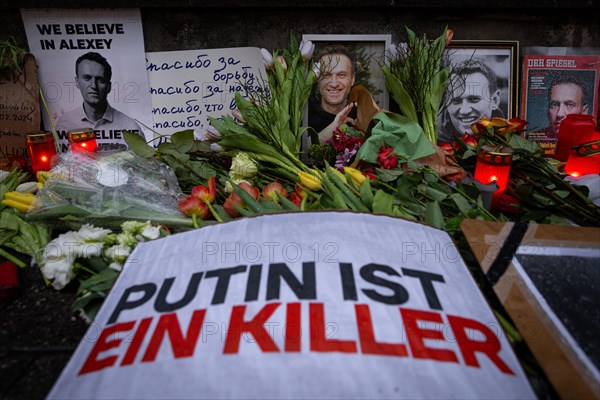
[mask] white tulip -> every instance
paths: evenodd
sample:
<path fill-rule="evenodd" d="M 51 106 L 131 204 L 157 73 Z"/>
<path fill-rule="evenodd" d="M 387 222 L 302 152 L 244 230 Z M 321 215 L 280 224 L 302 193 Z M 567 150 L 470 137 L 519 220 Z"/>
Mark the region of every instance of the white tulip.
<path fill-rule="evenodd" d="M 207 132 L 206 137 L 209 139 L 219 140 L 222 138 L 222 134 L 214 127 L 211 125 L 210 124 L 207 128 Z"/>
<path fill-rule="evenodd" d="M 302 56 L 305 60 L 308 60 L 312 58 L 314 52 L 315 46 L 313 42 L 311 41 L 301 41 L 300 45 L 299 46 L 300 52 Z"/>
<path fill-rule="evenodd" d="M 231 111 L 232 116 L 236 119 L 242 123 L 244 123 L 246 122 L 243 117 L 239 109 L 235 109 Z"/>
<path fill-rule="evenodd" d="M 221 152 L 225 151 L 225 148 L 222 146 L 216 143 L 211 143 L 210 147 L 211 151 L 216 152 Z"/>
<path fill-rule="evenodd" d="M 273 68 L 274 66 L 274 60 L 272 54 L 266 49 L 261 47 L 260 51 L 263 58 L 263 62 L 265 67 L 265 69 L 269 70 Z"/>

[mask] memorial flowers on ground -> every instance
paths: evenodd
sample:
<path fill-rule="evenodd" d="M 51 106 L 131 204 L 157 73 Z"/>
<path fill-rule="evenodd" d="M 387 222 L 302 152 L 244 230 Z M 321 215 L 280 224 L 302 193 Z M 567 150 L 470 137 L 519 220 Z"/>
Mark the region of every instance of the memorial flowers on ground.
<path fill-rule="evenodd" d="M 255 214 L 312 210 L 346 210 L 387 214 L 421 222 L 449 232 L 460 244 L 460 223 L 466 218 L 494 221 L 512 220 L 600 225 L 600 210 L 587 199 L 584 187 L 568 183 L 555 165 L 542 157 L 538 146 L 522 136 L 526 122 L 518 119 L 479 120 L 473 127 L 474 136 L 467 135 L 440 147 L 436 146 L 434 116 L 446 73 L 439 63 L 447 34 L 429 43 L 409 31 L 409 45 L 394 56 L 398 64 L 392 65 L 385 75 L 395 99 L 400 103 L 401 113 L 379 112 L 373 116 L 367 132 L 343 125 L 334 134 L 331 143 L 314 145 L 306 163 L 300 141 L 307 128 L 301 125 L 303 110 L 316 77 L 310 56 L 315 47 L 310 42 L 298 43 L 292 35 L 287 49 L 274 51 L 261 50 L 268 71 L 263 86 L 249 93 L 247 99 L 236 93 L 237 111 L 212 121 L 206 132 L 180 131 L 155 149 L 136 134 L 124 134 L 131 151 L 107 157 L 89 158 L 63 154 L 60 163 L 36 198 L 41 208 L 29 213 L 5 205 L 1 206 L 0 232 L 6 232 L 10 239 L 0 243 L 1 254 L 22 253 L 36 260 L 46 278 L 58 290 L 76 279 L 80 281 L 76 307 L 91 316 L 99 306 L 120 270 L 139 242 L 155 239 L 166 234 L 161 225 L 177 232 Z M 514 156 L 509 185 L 499 207 L 492 212 L 484 206 L 481 189 L 466 172 L 474 172 L 477 149 L 486 144 L 512 146 Z M 13 172 L 9 184 L 0 186 L 0 195 L 13 190 L 22 179 Z M 428 73 L 421 82 L 413 79 L 421 61 Z M 123 172 L 118 180 L 106 174 L 114 169 Z M 83 224 L 83 218 L 93 218 L 93 224 Z M 422 102 L 429 102 L 430 106 L 420 109 Z M 407 93 L 412 84 L 415 91 Z"/>

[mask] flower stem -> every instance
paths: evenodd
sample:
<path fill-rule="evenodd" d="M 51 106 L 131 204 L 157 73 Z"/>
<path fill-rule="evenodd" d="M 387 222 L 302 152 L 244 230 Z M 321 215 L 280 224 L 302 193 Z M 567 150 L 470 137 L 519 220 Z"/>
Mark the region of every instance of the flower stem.
<path fill-rule="evenodd" d="M 79 263 L 78 264 L 78 269 L 80 269 L 93 275 L 95 275 L 98 273 L 96 272 L 91 270 L 83 265 Z"/>
<path fill-rule="evenodd" d="M 1 256 L 12 262 L 21 268 L 25 268 L 27 265 L 22 261 L 11 254 L 0 248 L 0 256 Z"/>
<path fill-rule="evenodd" d="M 196 229 L 200 228 L 199 227 L 197 219 L 197 215 L 196 214 L 192 214 L 193 227 Z"/>
<path fill-rule="evenodd" d="M 40 98 L 42 101 L 42 103 L 47 114 L 51 124 L 53 137 L 55 142 L 55 146 L 58 154 L 59 152 L 60 154 L 61 150 L 59 140 L 54 122 L 53 118 L 49 110 L 42 91 L 40 87 Z"/>
<path fill-rule="evenodd" d="M 206 201 L 205 202 L 205 203 L 211 212 L 214 218 L 219 222 L 223 222 L 222 218 L 219 215 L 216 211 L 212 206 L 210 202 Z"/>

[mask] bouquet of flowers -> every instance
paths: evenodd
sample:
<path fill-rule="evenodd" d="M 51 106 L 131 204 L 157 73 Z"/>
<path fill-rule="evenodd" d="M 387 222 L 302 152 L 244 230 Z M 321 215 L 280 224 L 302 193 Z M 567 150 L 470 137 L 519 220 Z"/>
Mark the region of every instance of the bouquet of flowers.
<path fill-rule="evenodd" d="M 313 144 L 309 152 L 309 157 L 314 164 L 320 168 L 324 167 L 325 163 L 333 164 L 338 171 L 343 172 L 344 166 L 351 166 L 355 160 L 356 155 L 363 144 L 365 139 L 364 133 L 349 125 L 341 124 L 334 132 L 330 142 L 322 144 Z"/>

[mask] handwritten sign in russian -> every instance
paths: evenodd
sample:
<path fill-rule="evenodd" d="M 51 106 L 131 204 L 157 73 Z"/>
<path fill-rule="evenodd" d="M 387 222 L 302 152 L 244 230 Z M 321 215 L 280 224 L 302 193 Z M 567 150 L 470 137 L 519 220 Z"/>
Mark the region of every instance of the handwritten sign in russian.
<path fill-rule="evenodd" d="M 27 55 L 23 73 L 18 76 L 16 80 L 9 78 L 0 78 L 0 161 L 13 157 L 27 157 L 26 142 L 26 134 L 40 131 L 39 87 L 37 79 L 37 69 L 35 59 L 32 55 Z"/>
<path fill-rule="evenodd" d="M 194 129 L 203 132 L 209 124 L 208 116 L 219 118 L 236 108 L 234 94 L 239 92 L 246 97 L 247 90 L 260 90 L 264 84 L 263 80 L 266 76 L 259 48 L 228 48 L 146 53 L 147 66 L 152 102 L 153 128 L 159 135 L 169 135 L 178 131 L 188 129 Z"/>

